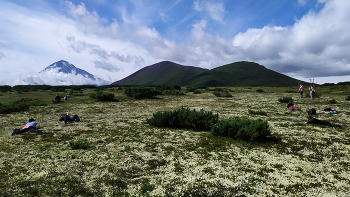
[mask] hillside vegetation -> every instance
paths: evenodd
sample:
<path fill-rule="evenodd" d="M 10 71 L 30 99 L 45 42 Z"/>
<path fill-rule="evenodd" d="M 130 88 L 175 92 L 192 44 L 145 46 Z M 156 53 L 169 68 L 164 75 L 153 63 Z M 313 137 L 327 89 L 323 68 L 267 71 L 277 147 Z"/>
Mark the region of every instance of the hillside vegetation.
<path fill-rule="evenodd" d="M 125 87 L 87 87 L 77 90 L 61 87 L 58 91 L 44 90 L 15 91 L 11 90 L 0 92 L 0 103 L 7 104 L 22 98 L 40 99 L 48 104 L 44 106 L 30 106 L 29 110 L 0 115 L 0 196 L 216 196 L 348 196 L 350 189 L 350 148 L 349 143 L 350 131 L 349 127 L 350 109 L 349 93 L 350 85 L 316 86 L 319 97 L 313 100 L 309 98 L 299 98 L 298 86 L 288 87 L 228 87 L 216 88 L 210 87 L 199 89 L 198 93 L 188 92 L 182 87 L 183 95 L 162 94 L 153 99 L 135 99 L 124 95 Z M 262 141 L 251 139 L 244 140 L 215 136 L 209 132 L 177 128 L 161 128 L 150 126 L 147 121 L 159 112 L 174 111 L 181 108 L 218 114 L 219 120 L 228 120 L 237 117 L 253 120 L 268 121 L 272 138 Z M 317 111 L 316 117 L 344 127 L 326 127 L 314 125 L 305 125 L 307 110 L 314 107 Z M 23 126 L 31 116 L 38 122 L 41 133 L 27 133 L 11 136 L 12 130 Z M 103 102 L 90 98 L 91 93 L 104 92 L 114 94 L 118 102 Z M 58 121 L 58 114 L 67 112 L 80 115 L 81 121 L 67 124 Z M 279 98 L 292 98 L 299 111 L 291 111 L 286 108 L 286 103 L 280 103 Z M 56 103 L 51 102 L 56 93 L 71 95 L 67 101 Z M 328 107 L 339 110 L 339 114 L 331 114 L 322 110 Z M 219 97 L 229 93 L 230 97 Z M 226 94 L 212 94 L 219 91 Z"/>

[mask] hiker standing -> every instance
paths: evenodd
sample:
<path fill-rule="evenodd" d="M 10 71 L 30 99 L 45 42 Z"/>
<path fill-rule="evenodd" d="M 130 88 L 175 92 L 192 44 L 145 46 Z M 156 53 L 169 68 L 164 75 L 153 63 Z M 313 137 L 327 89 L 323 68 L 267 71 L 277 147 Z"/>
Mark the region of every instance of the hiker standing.
<path fill-rule="evenodd" d="M 303 85 L 301 83 L 299 87 L 300 98 L 303 98 Z"/>
<path fill-rule="evenodd" d="M 310 98 L 313 99 L 315 94 L 315 89 L 313 84 L 311 84 L 309 88 L 310 94 Z"/>

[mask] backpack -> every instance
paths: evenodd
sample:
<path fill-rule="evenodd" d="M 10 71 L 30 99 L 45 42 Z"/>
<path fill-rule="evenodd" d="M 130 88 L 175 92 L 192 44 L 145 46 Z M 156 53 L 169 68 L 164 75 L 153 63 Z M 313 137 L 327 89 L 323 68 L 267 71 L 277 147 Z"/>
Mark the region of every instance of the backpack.
<path fill-rule="evenodd" d="M 308 110 L 308 115 L 316 115 L 316 109 L 312 108 L 313 109 Z"/>

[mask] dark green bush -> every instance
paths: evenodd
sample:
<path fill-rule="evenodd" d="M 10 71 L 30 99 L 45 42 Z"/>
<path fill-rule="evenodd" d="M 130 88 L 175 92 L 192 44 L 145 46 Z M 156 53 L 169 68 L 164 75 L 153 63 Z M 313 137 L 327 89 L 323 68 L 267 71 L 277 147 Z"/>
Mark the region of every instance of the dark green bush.
<path fill-rule="evenodd" d="M 257 89 L 256 92 L 261 93 L 265 93 L 265 90 L 264 90 L 260 88 L 261 89 Z"/>
<path fill-rule="evenodd" d="M 186 89 L 187 92 L 192 92 L 197 89 L 195 87 L 187 86 Z"/>
<path fill-rule="evenodd" d="M 332 104 L 336 104 L 338 102 L 334 99 L 330 99 L 332 100 L 327 100 L 327 103 Z"/>
<path fill-rule="evenodd" d="M 152 126 L 160 127 L 179 128 L 190 129 L 200 131 L 209 131 L 212 124 L 218 123 L 218 114 L 214 114 L 211 112 L 207 112 L 202 109 L 200 111 L 192 110 L 188 108 L 180 107 L 182 108 L 172 111 L 167 111 L 154 113 L 152 118 L 147 119 L 147 123 Z"/>
<path fill-rule="evenodd" d="M 101 101 L 110 101 L 117 102 L 118 100 L 116 99 L 114 94 L 112 93 L 107 92 L 95 91 L 97 92 L 93 92 L 90 94 L 90 98 L 95 99 Z"/>
<path fill-rule="evenodd" d="M 44 101 L 39 99 L 26 98 L 22 98 L 20 99 L 15 101 L 11 103 L 7 104 L 0 103 L 0 113 L 3 114 L 7 114 L 13 112 L 19 112 L 29 110 L 29 107 L 32 106 L 45 106 L 48 104 Z"/>
<path fill-rule="evenodd" d="M 170 90 L 166 90 L 162 92 L 164 95 L 185 95 L 185 93 L 180 90 L 177 90 L 174 89 Z"/>
<path fill-rule="evenodd" d="M 201 94 L 203 92 L 199 89 L 195 89 L 193 92 L 193 94 Z"/>
<path fill-rule="evenodd" d="M 255 111 L 255 110 L 248 109 L 248 113 L 254 115 L 258 115 L 267 116 L 267 112 L 265 111 L 259 110 Z"/>
<path fill-rule="evenodd" d="M 227 91 L 214 91 L 213 93 L 212 91 L 213 95 L 214 95 L 218 97 L 232 97 L 232 95 Z"/>
<path fill-rule="evenodd" d="M 0 103 L 0 114 L 7 114 L 13 112 L 19 112 L 29 110 L 29 104 L 25 103 L 21 103 L 15 104 L 14 103 L 6 104 Z"/>
<path fill-rule="evenodd" d="M 126 96 L 131 97 L 136 99 L 151 98 L 155 98 L 156 96 L 161 94 L 161 91 L 154 89 L 156 88 L 148 87 L 129 87 L 124 89 L 124 94 L 125 92 Z"/>
<path fill-rule="evenodd" d="M 350 101 L 350 96 L 348 96 L 344 99 L 347 101 Z"/>
<path fill-rule="evenodd" d="M 211 133 L 215 136 L 229 137 L 235 139 L 249 140 L 266 138 L 266 137 L 271 135 L 271 132 L 269 127 L 268 122 L 260 119 L 254 120 L 246 118 L 235 117 L 235 118 L 224 120 L 219 121 L 217 124 L 213 125 L 211 129 Z"/>
<path fill-rule="evenodd" d="M 89 144 L 87 141 L 77 140 L 75 141 L 70 141 L 69 144 L 70 148 L 74 150 L 80 149 L 84 149 L 84 150 L 88 149 L 90 145 Z"/>
<path fill-rule="evenodd" d="M 279 98 L 278 101 L 281 103 L 286 103 L 293 102 L 293 101 L 292 97 L 281 97 L 283 98 Z"/>

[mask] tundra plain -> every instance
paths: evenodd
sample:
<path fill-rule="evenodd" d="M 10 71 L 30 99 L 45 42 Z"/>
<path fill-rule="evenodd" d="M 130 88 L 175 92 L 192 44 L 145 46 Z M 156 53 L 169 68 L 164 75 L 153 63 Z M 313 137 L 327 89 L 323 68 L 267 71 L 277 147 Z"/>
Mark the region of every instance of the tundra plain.
<path fill-rule="evenodd" d="M 88 89 L 71 94 L 69 100 L 56 104 L 50 102 L 57 92 L 45 91 L 0 93 L 0 102 L 6 103 L 19 98 L 39 98 L 48 102 L 48 106 L 32 106 L 29 111 L 6 114 L 0 114 L 0 196 L 350 196 L 350 101 L 344 99 L 350 95 L 350 85 L 337 85 L 333 86 L 316 86 L 316 90 L 321 96 L 313 100 L 309 98 L 299 98 L 298 87 L 227 87 L 232 97 L 216 97 L 211 93 L 210 88 L 199 94 L 188 92 L 183 95 L 160 95 L 155 99 L 143 99 L 139 100 L 127 98 L 119 88 L 108 88 L 103 91 L 113 92 L 120 102 L 101 102 L 90 99 L 89 94 L 94 90 Z M 208 132 L 151 127 L 146 122 L 146 118 L 151 118 L 153 113 L 177 109 L 183 106 L 198 110 L 202 109 L 218 114 L 220 119 L 228 119 L 236 116 L 267 120 L 275 140 L 262 142 L 237 140 L 221 137 L 214 137 Z M 304 124 L 309 108 L 317 109 L 316 117 L 345 127 L 335 128 Z M 31 116 L 36 120 L 42 133 L 27 133 L 11 136 L 12 130 L 23 126 Z M 66 112 L 79 115 L 82 121 L 66 124 L 58 120 L 58 114 Z M 299 111 L 291 111 L 286 108 L 286 103 L 277 102 L 280 97 L 292 97 Z M 73 149 L 69 144 L 73 142 L 84 142 L 89 146 L 84 149 Z M 328 107 L 338 110 L 340 114 L 330 114 L 322 110 Z M 248 109 L 267 112 L 267 116 L 248 113 Z M 58 92 L 62 97 L 66 92 Z"/>

